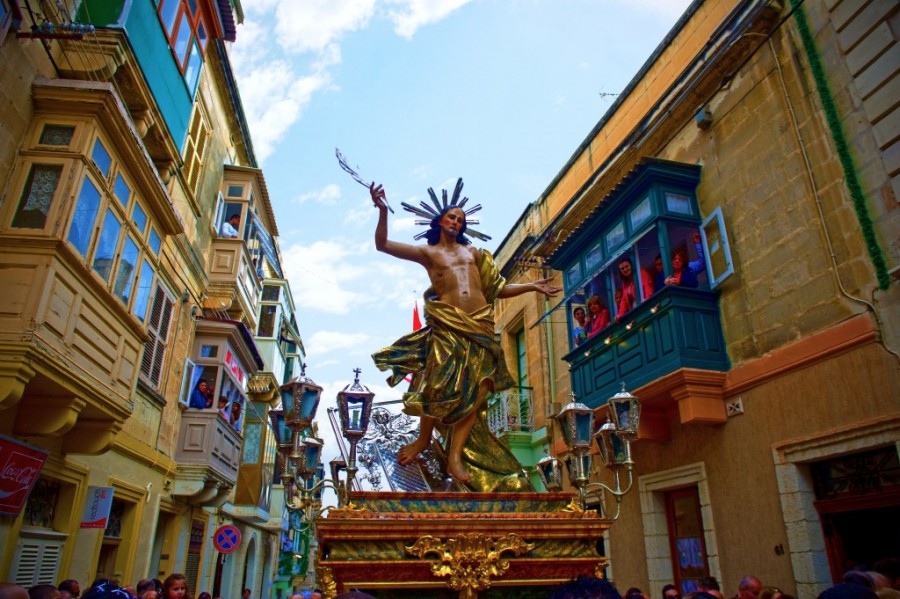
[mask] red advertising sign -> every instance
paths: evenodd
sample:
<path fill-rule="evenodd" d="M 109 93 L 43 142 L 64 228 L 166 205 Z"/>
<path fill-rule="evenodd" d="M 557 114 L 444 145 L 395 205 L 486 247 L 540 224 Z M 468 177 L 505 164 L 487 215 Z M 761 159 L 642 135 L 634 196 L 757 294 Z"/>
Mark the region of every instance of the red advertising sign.
<path fill-rule="evenodd" d="M 109 515 L 111 510 L 114 493 L 114 487 L 89 486 L 80 525 L 81 528 L 98 528 L 105 529 L 108 524 Z"/>
<path fill-rule="evenodd" d="M 48 454 L 45 450 L 28 445 L 14 439 L 0 435 L 0 515 L 17 516 L 21 511 L 39 475 Z"/>

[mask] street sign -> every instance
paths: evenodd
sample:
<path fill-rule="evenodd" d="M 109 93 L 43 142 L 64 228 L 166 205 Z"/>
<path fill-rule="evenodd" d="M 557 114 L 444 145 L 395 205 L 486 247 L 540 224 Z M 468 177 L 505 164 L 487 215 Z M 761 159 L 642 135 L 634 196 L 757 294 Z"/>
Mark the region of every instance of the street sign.
<path fill-rule="evenodd" d="M 237 550 L 241 542 L 241 534 L 239 529 L 233 525 L 223 525 L 216 530 L 213 536 L 214 547 L 222 554 L 228 554 Z"/>

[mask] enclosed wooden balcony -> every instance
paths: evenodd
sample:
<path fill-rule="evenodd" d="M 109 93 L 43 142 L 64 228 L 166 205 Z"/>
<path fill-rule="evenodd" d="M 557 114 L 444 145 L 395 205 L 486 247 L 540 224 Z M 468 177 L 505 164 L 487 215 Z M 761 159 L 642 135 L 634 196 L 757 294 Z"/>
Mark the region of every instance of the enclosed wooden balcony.
<path fill-rule="evenodd" d="M 252 258 L 245 242 L 241 239 L 218 238 L 213 240 L 212 245 L 208 272 L 210 284 L 209 297 L 205 307 L 218 311 L 226 311 L 232 319 L 244 321 L 252 331 L 256 329 L 257 308 L 262 288 L 260 279 L 257 275 Z"/>
<path fill-rule="evenodd" d="M 729 363 L 721 326 L 716 292 L 670 286 L 657 293 L 631 311 L 618 323 L 614 323 L 563 357 L 570 365 L 573 389 L 578 401 L 592 407 L 602 407 L 611 396 L 620 391 L 622 381 L 626 382 L 628 389 L 639 396 L 647 416 L 647 426 L 665 419 L 669 413 L 677 413 L 681 424 L 722 424 L 727 420 L 722 392 Z M 646 430 L 646 437 L 665 436 L 664 426 L 658 431 Z"/>
<path fill-rule="evenodd" d="M 178 465 L 172 491 L 173 495 L 179 496 L 191 504 L 201 506 L 221 506 L 226 500 L 234 487 L 237 480 L 240 459 L 242 439 L 239 433 L 220 416 L 218 410 L 202 410 L 186 409 L 182 414 L 181 422 L 175 456 Z"/>

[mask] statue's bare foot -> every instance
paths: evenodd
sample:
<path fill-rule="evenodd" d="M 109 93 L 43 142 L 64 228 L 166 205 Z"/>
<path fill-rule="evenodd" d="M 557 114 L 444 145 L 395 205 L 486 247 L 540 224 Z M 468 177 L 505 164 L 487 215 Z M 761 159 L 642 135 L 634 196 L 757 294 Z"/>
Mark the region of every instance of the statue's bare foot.
<path fill-rule="evenodd" d="M 414 461 L 418 455 L 428 447 L 429 441 L 428 439 L 417 439 L 417 440 L 401 448 L 398 454 L 398 463 L 402 465 L 408 464 Z"/>
<path fill-rule="evenodd" d="M 466 471 L 459 456 L 452 456 L 448 456 L 447 472 L 451 477 L 460 482 L 465 483 L 471 482 L 471 478 Z"/>

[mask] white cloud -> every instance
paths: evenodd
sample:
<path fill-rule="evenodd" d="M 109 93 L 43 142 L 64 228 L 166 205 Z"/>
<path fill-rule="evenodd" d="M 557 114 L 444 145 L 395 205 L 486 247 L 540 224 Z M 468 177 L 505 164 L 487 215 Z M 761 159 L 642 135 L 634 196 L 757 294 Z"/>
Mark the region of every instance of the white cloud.
<path fill-rule="evenodd" d="M 317 331 L 306 341 L 311 351 L 314 349 L 316 355 L 325 354 L 340 350 L 352 350 L 368 342 L 371 337 L 365 333 L 349 333 L 345 331 Z"/>
<path fill-rule="evenodd" d="M 341 188 L 335 184 L 330 184 L 321 189 L 305 193 L 297 197 L 295 201 L 301 203 L 311 201 L 325 205 L 336 205 L 341 198 Z"/>
<path fill-rule="evenodd" d="M 305 309 L 319 310 L 328 314 L 347 314 L 352 306 L 362 305 L 371 301 L 366 294 L 352 290 L 357 287 L 362 288 L 359 281 L 369 270 L 362 264 L 361 257 L 366 253 L 372 242 L 367 242 L 364 247 L 336 241 L 318 241 L 309 246 L 295 244 L 282 249 L 282 262 L 297 305 L 302 316 Z"/>
<path fill-rule="evenodd" d="M 388 14 L 395 27 L 395 33 L 406 38 L 411 38 L 419 28 L 439 21 L 472 0 L 388 0 L 388 4 L 397 8 L 389 9 Z"/>
<path fill-rule="evenodd" d="M 277 21 L 275 28 L 278 43 L 288 52 L 323 51 L 344 34 L 366 27 L 374 14 L 375 0 L 305 0 L 301 2 L 294 0 L 280 0 L 276 12 Z"/>

